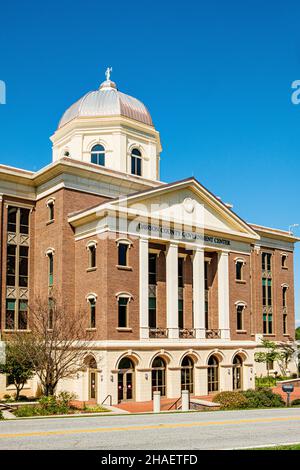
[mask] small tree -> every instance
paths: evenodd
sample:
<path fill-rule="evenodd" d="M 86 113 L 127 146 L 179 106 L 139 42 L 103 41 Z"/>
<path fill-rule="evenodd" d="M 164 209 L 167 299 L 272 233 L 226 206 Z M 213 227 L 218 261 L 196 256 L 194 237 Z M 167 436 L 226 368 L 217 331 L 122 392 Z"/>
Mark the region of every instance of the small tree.
<path fill-rule="evenodd" d="M 56 299 L 52 298 L 50 302 L 38 298 L 29 308 L 29 317 L 31 332 L 24 333 L 20 332 L 16 332 L 12 339 L 20 357 L 29 362 L 32 368 L 40 380 L 43 394 L 47 396 L 55 394 L 56 388 L 58 383 L 61 379 L 74 377 L 83 367 L 83 361 L 88 349 L 88 345 L 86 341 L 91 339 L 86 331 L 87 325 L 85 312 L 79 311 L 74 314 L 67 306 L 58 302 Z"/>
<path fill-rule="evenodd" d="M 6 348 L 6 354 L 5 363 L 0 364 L 0 373 L 8 375 L 11 379 L 16 389 L 16 400 L 18 400 L 21 392 L 26 382 L 33 377 L 34 373 L 31 361 L 28 361 L 24 356 L 20 355 L 20 350 L 16 346 L 14 341 L 7 343 Z"/>
<path fill-rule="evenodd" d="M 276 343 L 263 339 L 261 342 L 261 346 L 266 350 L 263 352 L 259 352 L 255 354 L 255 361 L 259 363 L 265 363 L 266 365 L 268 379 L 270 376 L 270 367 L 269 369 L 270 362 L 273 362 L 279 358 L 279 356 L 278 347 Z"/>
<path fill-rule="evenodd" d="M 278 355 L 277 362 L 283 376 L 286 376 L 288 372 L 288 368 L 289 364 L 292 359 L 296 359 L 297 351 L 297 347 L 298 346 L 293 343 L 286 343 L 283 342 L 278 344 Z"/>

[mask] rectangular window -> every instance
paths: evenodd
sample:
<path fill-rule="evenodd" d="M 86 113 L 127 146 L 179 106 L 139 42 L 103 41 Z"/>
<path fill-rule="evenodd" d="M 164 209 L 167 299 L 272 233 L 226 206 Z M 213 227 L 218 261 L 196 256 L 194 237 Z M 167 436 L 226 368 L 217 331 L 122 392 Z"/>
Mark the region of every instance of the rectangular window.
<path fill-rule="evenodd" d="M 132 156 L 131 159 L 131 172 L 134 176 L 135 175 L 141 176 L 142 172 L 141 163 L 141 158 L 139 158 Z"/>
<path fill-rule="evenodd" d="M 287 287 L 284 286 L 282 289 L 282 306 L 285 307 L 287 306 Z"/>
<path fill-rule="evenodd" d="M 287 334 L 287 314 L 283 314 L 283 334 Z"/>
<path fill-rule="evenodd" d="M 180 299 L 178 301 L 178 324 L 180 329 L 183 329 L 184 327 L 184 316 L 183 301 L 184 300 Z"/>
<path fill-rule="evenodd" d="M 242 305 L 238 305 L 237 308 L 237 330 L 243 330 L 243 316 L 244 306 Z"/>
<path fill-rule="evenodd" d="M 15 286 L 16 282 L 16 258 L 17 246 L 15 245 L 7 245 L 7 269 L 6 282 L 7 286 Z"/>
<path fill-rule="evenodd" d="M 273 332 L 273 316 L 270 312 L 269 314 L 264 313 L 263 316 L 263 334 L 272 334 Z"/>
<path fill-rule="evenodd" d="M 89 300 L 90 308 L 90 328 L 96 328 L 96 303 L 95 299 L 91 299 Z"/>
<path fill-rule="evenodd" d="M 16 301 L 11 299 L 7 299 L 6 302 L 6 313 L 5 328 L 8 329 L 14 329 L 15 327 L 15 311 Z"/>
<path fill-rule="evenodd" d="M 91 245 L 89 248 L 89 268 L 95 268 L 96 266 L 96 247 L 95 245 Z"/>
<path fill-rule="evenodd" d="M 156 328 L 156 298 L 154 297 L 149 297 L 149 327 L 152 328 Z"/>
<path fill-rule="evenodd" d="M 270 253 L 262 253 L 262 270 L 265 271 L 271 271 L 271 262 L 272 254 Z"/>
<path fill-rule="evenodd" d="M 54 300 L 51 298 L 49 298 L 48 303 L 48 329 L 52 330 L 53 329 L 54 313 Z"/>
<path fill-rule="evenodd" d="M 178 287 L 182 287 L 184 286 L 183 277 L 183 268 L 184 258 L 180 257 L 178 259 Z"/>
<path fill-rule="evenodd" d="M 48 283 L 49 287 L 53 286 L 53 270 L 54 266 L 53 259 L 53 255 L 54 254 L 50 253 L 48 255 Z"/>
<path fill-rule="evenodd" d="M 19 304 L 18 321 L 18 329 L 21 330 L 25 330 L 27 329 L 28 321 L 28 304 L 27 300 L 19 300 Z"/>
<path fill-rule="evenodd" d="M 118 327 L 122 328 L 123 327 L 127 327 L 127 318 L 128 298 L 120 297 L 118 303 Z"/>
<path fill-rule="evenodd" d="M 53 221 L 54 219 L 54 202 L 49 202 L 48 205 L 48 209 L 49 221 Z"/>
<path fill-rule="evenodd" d="M 150 253 L 149 254 L 149 284 L 152 285 L 156 285 L 157 281 L 156 280 L 156 264 L 157 258 L 156 254 Z"/>
<path fill-rule="evenodd" d="M 21 208 L 20 209 L 20 233 L 23 234 L 29 234 L 29 215 L 30 211 L 29 209 Z"/>
<path fill-rule="evenodd" d="M 19 249 L 19 286 L 22 287 L 28 287 L 28 269 L 29 259 L 28 261 L 29 248 L 26 246 L 20 246 Z"/>
<path fill-rule="evenodd" d="M 121 266 L 127 266 L 128 249 L 128 245 L 123 243 L 119 243 L 118 248 L 118 265 Z"/>
<path fill-rule="evenodd" d="M 242 274 L 243 268 L 243 262 L 241 261 L 237 261 L 236 264 L 236 280 L 242 280 L 243 278 Z"/>
<path fill-rule="evenodd" d="M 208 263 L 209 265 L 208 261 L 205 261 L 204 267 L 205 279 L 205 290 L 208 290 Z"/>
<path fill-rule="evenodd" d="M 8 210 L 8 226 L 7 228 L 8 232 L 15 233 L 16 233 L 17 229 L 17 211 L 18 209 L 14 207 L 9 207 Z"/>

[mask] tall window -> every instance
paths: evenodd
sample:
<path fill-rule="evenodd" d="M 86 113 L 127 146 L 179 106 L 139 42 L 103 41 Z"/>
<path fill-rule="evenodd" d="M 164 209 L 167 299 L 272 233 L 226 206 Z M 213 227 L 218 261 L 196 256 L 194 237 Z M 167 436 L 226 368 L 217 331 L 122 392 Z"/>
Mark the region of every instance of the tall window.
<path fill-rule="evenodd" d="M 207 329 L 209 328 L 209 324 L 208 317 L 209 313 L 208 294 L 208 265 L 209 265 L 208 261 L 205 261 L 204 268 L 204 272 L 205 278 L 204 283 L 205 281 L 205 329 Z"/>
<path fill-rule="evenodd" d="M 7 299 L 6 302 L 6 317 L 5 328 L 8 329 L 15 329 L 15 316 L 16 300 L 12 299 Z"/>
<path fill-rule="evenodd" d="M 287 320 L 288 318 L 287 313 L 283 313 L 283 334 L 286 335 L 288 331 L 287 324 Z"/>
<path fill-rule="evenodd" d="M 95 268 L 96 266 L 96 245 L 91 245 L 89 246 L 88 246 L 89 264 L 89 268 Z"/>
<path fill-rule="evenodd" d="M 282 289 L 282 305 L 283 307 L 287 307 L 287 292 L 288 288 L 287 286 L 283 286 Z"/>
<path fill-rule="evenodd" d="M 54 200 L 50 200 L 47 204 L 48 210 L 48 216 L 49 222 L 53 221 L 54 219 Z"/>
<path fill-rule="evenodd" d="M 53 286 L 53 276 L 54 266 L 53 257 L 53 253 L 48 253 L 48 286 L 51 287 Z"/>
<path fill-rule="evenodd" d="M 183 329 L 184 327 L 184 308 L 183 299 L 178 299 L 178 324 L 180 329 Z"/>
<path fill-rule="evenodd" d="M 53 329 L 54 315 L 54 309 L 55 307 L 53 298 L 49 298 L 48 301 L 48 329 L 51 330 Z"/>
<path fill-rule="evenodd" d="M 15 286 L 16 282 L 16 262 L 17 246 L 15 245 L 7 245 L 7 263 L 6 280 L 7 286 Z"/>
<path fill-rule="evenodd" d="M 128 305 L 129 299 L 125 297 L 119 297 L 118 302 L 118 327 L 122 328 L 127 327 L 128 315 Z"/>
<path fill-rule="evenodd" d="M 142 176 L 142 163 L 141 152 L 137 149 L 136 148 L 132 150 L 131 155 L 131 173 L 134 175 Z"/>
<path fill-rule="evenodd" d="M 272 254 L 263 252 L 262 255 L 262 296 L 263 318 L 263 334 L 273 334 L 273 312 L 272 305 L 273 307 L 272 292 Z"/>
<path fill-rule="evenodd" d="M 242 261 L 236 261 L 236 280 L 243 280 L 243 270 L 244 262 Z"/>
<path fill-rule="evenodd" d="M 19 300 L 19 304 L 18 321 L 18 329 L 21 330 L 25 330 L 27 329 L 28 317 L 28 301 L 26 300 Z"/>
<path fill-rule="evenodd" d="M 241 304 L 239 305 L 237 305 L 237 330 L 243 330 L 244 328 L 244 310 L 245 306 Z"/>
<path fill-rule="evenodd" d="M 160 391 L 161 396 L 165 396 L 166 394 L 166 365 L 164 359 L 160 357 L 156 357 L 153 361 L 152 366 L 152 392 L 156 391 Z"/>
<path fill-rule="evenodd" d="M 157 258 L 156 254 L 152 253 L 149 253 L 149 284 L 152 285 L 156 285 L 156 279 L 157 271 L 156 264 Z"/>
<path fill-rule="evenodd" d="M 219 389 L 219 363 L 218 359 L 214 356 L 209 357 L 208 366 L 208 391 L 209 393 L 218 391 Z"/>
<path fill-rule="evenodd" d="M 242 388 L 242 371 L 243 365 L 242 360 L 239 355 L 236 355 L 233 360 L 233 390 L 241 390 Z"/>
<path fill-rule="evenodd" d="M 193 375 L 194 363 L 192 359 L 188 356 L 185 356 L 182 361 L 181 366 L 181 390 L 188 390 L 192 395 L 193 391 Z"/>
<path fill-rule="evenodd" d="M 124 243 L 119 243 L 118 248 L 118 265 L 121 266 L 127 266 L 128 264 L 128 251 L 129 245 Z"/>
<path fill-rule="evenodd" d="M 281 256 L 281 267 L 283 268 L 287 268 L 287 254 L 286 256 L 285 254 Z"/>
<path fill-rule="evenodd" d="M 105 150 L 103 146 L 99 144 L 93 147 L 91 151 L 91 163 L 102 166 L 105 166 Z"/>
<path fill-rule="evenodd" d="M 13 233 L 18 233 L 26 235 L 30 234 L 29 233 L 29 219 L 30 209 L 24 208 L 9 207 L 8 210 L 8 226 L 7 228 L 8 232 Z"/>
<path fill-rule="evenodd" d="M 96 328 L 96 299 L 94 298 L 90 298 L 89 301 L 90 319 L 90 328 Z"/>
<path fill-rule="evenodd" d="M 149 327 L 152 328 L 156 328 L 156 297 L 149 297 Z"/>
<path fill-rule="evenodd" d="M 29 252 L 29 248 L 26 246 L 20 246 L 19 249 L 19 286 L 22 287 L 28 287 L 28 270 L 29 262 L 28 258 Z"/>
<path fill-rule="evenodd" d="M 184 286 L 183 279 L 183 268 L 184 258 L 180 257 L 178 259 L 178 287 L 182 287 Z"/>

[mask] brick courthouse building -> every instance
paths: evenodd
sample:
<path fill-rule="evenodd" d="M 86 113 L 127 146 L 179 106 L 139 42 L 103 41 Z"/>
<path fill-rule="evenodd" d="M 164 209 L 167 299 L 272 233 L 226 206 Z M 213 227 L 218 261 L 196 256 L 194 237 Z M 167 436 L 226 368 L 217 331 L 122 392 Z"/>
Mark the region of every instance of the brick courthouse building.
<path fill-rule="evenodd" d="M 296 238 L 289 232 L 246 223 L 233 210 L 193 178 L 166 184 L 159 179 L 161 145 L 159 135 L 146 108 L 140 101 L 118 91 L 108 75 L 99 90 L 88 93 L 65 112 L 53 137 L 53 162 L 36 173 L 0 165 L 1 259 L 1 332 L 30 329 L 29 302 L 36 295 L 49 299 L 54 288 L 74 312 L 85 308 L 87 327 L 91 339 L 83 369 L 76 377 L 60 384 L 60 388 L 74 391 L 80 400 L 92 399 L 100 403 L 110 393 L 114 403 L 125 400 L 151 400 L 153 389 L 168 397 L 179 397 L 183 387 L 198 397 L 219 390 L 254 388 L 255 374 L 265 373 L 253 358 L 262 337 L 277 341 L 290 341 L 295 337 L 293 251 Z M 4 376 L 0 376 L 0 394 L 10 393 L 13 389 Z M 35 392 L 36 383 L 33 379 L 24 390 L 30 395 Z"/>

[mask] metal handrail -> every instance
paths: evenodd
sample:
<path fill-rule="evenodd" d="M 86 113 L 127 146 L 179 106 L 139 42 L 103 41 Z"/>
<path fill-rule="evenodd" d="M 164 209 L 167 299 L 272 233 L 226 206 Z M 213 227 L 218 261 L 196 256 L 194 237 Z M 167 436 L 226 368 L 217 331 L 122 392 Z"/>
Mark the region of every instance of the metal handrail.
<path fill-rule="evenodd" d="M 112 406 L 112 395 L 108 394 L 110 395 L 107 395 L 105 399 L 102 401 L 101 405 L 103 405 L 108 398 L 110 399 L 109 404 L 109 406 Z"/>
<path fill-rule="evenodd" d="M 176 410 L 179 408 L 178 404 L 182 397 L 179 397 L 168 409 L 168 411 L 172 409 L 173 407 L 174 405 Z"/>

